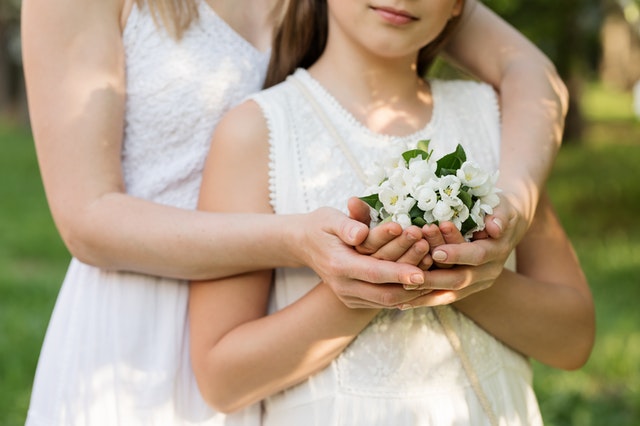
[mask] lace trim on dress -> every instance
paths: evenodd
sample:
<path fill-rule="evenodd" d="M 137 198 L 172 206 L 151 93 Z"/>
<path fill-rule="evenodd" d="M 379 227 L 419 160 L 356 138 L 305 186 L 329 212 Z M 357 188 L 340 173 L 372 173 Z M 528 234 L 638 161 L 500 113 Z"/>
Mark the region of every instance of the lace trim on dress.
<path fill-rule="evenodd" d="M 336 116 L 345 118 L 348 124 L 358 129 L 368 135 L 375 138 L 383 137 L 392 140 L 396 143 L 408 144 L 415 143 L 421 138 L 424 133 L 430 133 L 438 118 L 438 110 L 434 94 L 434 103 L 431 120 L 421 129 L 411 134 L 402 136 L 393 135 L 374 132 L 361 122 L 349 111 L 312 76 L 307 70 L 300 68 L 293 75 L 302 80 L 315 95 L 321 97 L 323 101 L 327 103 L 338 112 Z"/>

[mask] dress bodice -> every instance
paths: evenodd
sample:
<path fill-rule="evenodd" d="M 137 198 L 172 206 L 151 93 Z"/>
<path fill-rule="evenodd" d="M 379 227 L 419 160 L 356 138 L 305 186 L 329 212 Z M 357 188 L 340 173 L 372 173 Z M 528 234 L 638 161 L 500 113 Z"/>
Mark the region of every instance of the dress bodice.
<path fill-rule="evenodd" d="M 190 27 L 178 42 L 157 26 L 148 10 L 141 10 L 134 6 L 123 34 L 126 59 L 126 112 L 122 158 L 126 188 L 130 194 L 162 203 L 187 208 L 195 208 L 204 162 L 214 127 L 225 112 L 262 87 L 270 52 L 260 52 L 237 33 L 210 8 L 205 1 L 199 1 L 199 20 Z"/>

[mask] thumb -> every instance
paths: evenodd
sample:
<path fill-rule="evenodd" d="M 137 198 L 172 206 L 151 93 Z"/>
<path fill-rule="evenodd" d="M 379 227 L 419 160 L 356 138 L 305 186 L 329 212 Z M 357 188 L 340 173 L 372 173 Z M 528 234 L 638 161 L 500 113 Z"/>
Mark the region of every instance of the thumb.
<path fill-rule="evenodd" d="M 368 204 L 356 197 L 351 197 L 348 201 L 349 216 L 353 219 L 363 223 L 369 227 L 371 217 L 370 214 L 370 208 Z"/>
<path fill-rule="evenodd" d="M 495 239 L 499 239 L 503 234 L 505 220 L 500 214 L 496 213 L 496 214 L 485 217 L 485 230 L 489 237 Z"/>
<path fill-rule="evenodd" d="M 333 227 L 337 236 L 346 244 L 352 246 L 356 246 L 362 244 L 367 238 L 369 231 L 368 225 L 358 220 L 346 216 L 342 213 L 336 212 L 335 221 L 331 221 L 337 226 Z"/>

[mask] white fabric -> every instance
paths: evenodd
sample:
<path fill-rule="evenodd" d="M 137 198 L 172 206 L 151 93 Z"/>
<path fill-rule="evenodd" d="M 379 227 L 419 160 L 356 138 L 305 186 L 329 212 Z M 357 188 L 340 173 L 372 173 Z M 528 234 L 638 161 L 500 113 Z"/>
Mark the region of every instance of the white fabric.
<path fill-rule="evenodd" d="M 406 311 L 390 310 L 382 312 L 372 322 L 331 365 L 306 381 L 264 401 L 263 426 L 311 425 L 325 426 L 332 425 L 488 425 L 488 420 L 455 353 L 430 307 Z M 290 81 L 251 97 L 261 106 L 269 126 L 271 150 L 270 167 L 271 202 L 277 214 L 305 212 L 326 205 L 344 210 L 348 196 L 365 195 L 365 185 L 359 181 L 345 156 L 300 92 Z M 315 80 L 305 71 L 299 69 L 295 74 L 311 92 L 365 170 L 378 159 L 413 148 L 419 139 L 430 139 L 436 158 L 452 151 L 458 142 L 462 143 L 470 159 L 493 169 L 497 168 L 499 156 L 499 114 L 495 94 L 488 85 L 465 81 L 431 81 L 434 109 L 431 123 L 413 135 L 398 137 L 375 134 L 359 123 Z M 542 423 L 536 399 L 531 386 L 532 374 L 528 361 L 499 342 L 469 319 L 450 307 L 444 311 L 457 334 L 502 425 L 536 425 Z M 320 279 L 311 269 L 277 269 L 271 309 L 278 310 L 294 302 L 313 287 Z"/>
<path fill-rule="evenodd" d="M 259 407 L 254 407 L 239 415 L 226 418 L 213 412 L 202 401 L 191 371 L 188 352 L 187 300 L 188 288 L 185 282 L 129 273 L 106 272 L 73 259 L 63 285 L 50 322 L 38 365 L 27 422 L 28 426 L 81 425 L 220 425 L 226 422 L 250 425 L 259 424 Z M 127 73 L 126 123 L 122 158 L 127 189 L 133 195 L 165 204 L 187 208 L 195 208 L 203 164 L 214 126 L 224 112 L 261 87 L 270 52 L 259 52 L 230 28 L 202 1 L 199 20 L 177 43 L 156 26 L 147 10 L 133 9 L 124 32 Z"/>

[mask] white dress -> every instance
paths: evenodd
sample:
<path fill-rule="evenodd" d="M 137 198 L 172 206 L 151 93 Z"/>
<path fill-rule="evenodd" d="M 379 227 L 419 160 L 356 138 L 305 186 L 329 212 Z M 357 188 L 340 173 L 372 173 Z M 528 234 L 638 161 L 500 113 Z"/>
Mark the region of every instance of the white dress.
<path fill-rule="evenodd" d="M 203 402 L 193 378 L 188 352 L 187 313 L 188 287 L 185 282 L 131 273 L 106 272 L 73 259 L 59 294 L 40 356 L 27 421 L 28 426 L 81 425 L 219 425 L 230 419 L 211 411 Z M 214 126 L 225 111 L 261 88 L 270 52 L 259 52 L 236 33 L 202 1 L 200 7 L 200 19 L 178 43 L 157 28 L 148 10 L 133 9 L 124 32 L 127 84 L 126 121 L 122 159 L 127 190 L 132 195 L 165 204 L 190 209 L 195 209 L 203 165 Z M 245 424 L 259 424 L 259 414 L 255 407 L 231 418 Z"/>
<path fill-rule="evenodd" d="M 438 309 L 424 308 L 405 311 L 385 310 L 326 368 L 302 383 L 265 400 L 263 404 L 263 426 L 398 425 L 490 425 L 489 418 L 492 414 L 500 425 L 537 425 L 542 423 L 536 399 L 531 386 L 532 372 L 527 359 L 508 348 L 451 307 Z M 324 115 L 349 148 L 351 154 L 364 170 L 378 159 L 413 148 L 419 139 L 430 139 L 436 158 L 454 150 L 457 143 L 462 143 L 470 159 L 493 169 L 497 168 L 499 156 L 499 113 L 495 94 L 489 86 L 480 83 L 460 81 L 431 81 L 434 107 L 431 123 L 411 136 L 399 137 L 376 134 L 361 124 L 303 69 L 294 74 L 323 113 L 318 113 L 296 85 L 286 82 L 252 97 L 262 108 L 270 130 L 270 189 L 273 208 L 278 214 L 307 212 L 326 205 L 344 210 L 348 196 L 365 195 L 366 185 L 357 178 L 353 166 L 318 116 Z M 320 278 L 310 269 L 277 269 L 271 309 L 278 310 L 294 302 L 316 285 Z M 472 373 L 492 413 L 487 413 L 443 327 L 443 321 L 461 342 L 461 350 L 470 361 Z"/>

